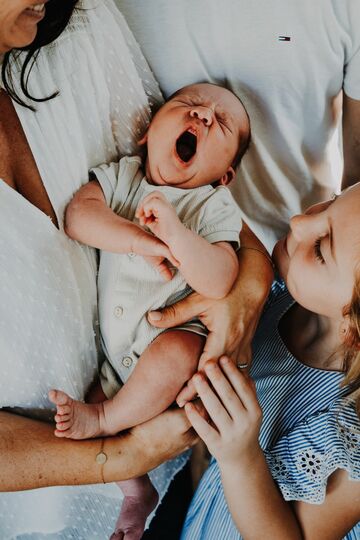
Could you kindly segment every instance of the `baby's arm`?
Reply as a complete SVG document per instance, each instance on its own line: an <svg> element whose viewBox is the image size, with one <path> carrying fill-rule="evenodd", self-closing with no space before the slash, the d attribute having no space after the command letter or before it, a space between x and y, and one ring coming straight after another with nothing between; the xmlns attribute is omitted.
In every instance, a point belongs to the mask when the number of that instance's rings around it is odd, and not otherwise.
<svg viewBox="0 0 360 540"><path fill-rule="evenodd" d="M226 242L220 242L212 244L183 225L179 219L174 208L161 193L155 191L145 198L140 204L136 214L140 221L141 225L147 226L156 236L166 243L171 252L178 262L178 268L186 281L195 291L209 298L219 299L225 297L231 289L238 274L238 260L232 246Z"/></svg>
<svg viewBox="0 0 360 540"><path fill-rule="evenodd" d="M140 226L116 214L112 209L108 207L102 190L98 181L94 180L84 185L76 194L66 209L65 218L65 232L73 239L83 243L109 252L122 253L133 252L143 256L158 259L149 261L166 277L172 277L165 274L170 270L161 262L168 258L174 265L178 264L173 258L168 247L159 239L148 233Z"/></svg>

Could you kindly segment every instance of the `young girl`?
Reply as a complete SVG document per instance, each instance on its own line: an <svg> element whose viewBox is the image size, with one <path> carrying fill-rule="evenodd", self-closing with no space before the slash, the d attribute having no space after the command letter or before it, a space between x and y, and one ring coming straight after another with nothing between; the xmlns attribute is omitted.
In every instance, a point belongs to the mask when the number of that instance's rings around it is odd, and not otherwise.
<svg viewBox="0 0 360 540"><path fill-rule="evenodd" d="M276 244L274 258L284 282L275 282L254 341L254 355L251 374L255 384L227 358L220 358L220 367L213 362L207 362L205 373L213 388L201 373L194 375L192 381L212 422L206 422L191 403L184 405L188 418L215 458L204 476L188 513L181 540L258 538L287 539L354 539L360 537L360 426L359 418L360 346L360 214L360 183L333 200L313 207L305 214L293 217L289 234ZM187 397L186 388L177 400L183 405Z"/></svg>

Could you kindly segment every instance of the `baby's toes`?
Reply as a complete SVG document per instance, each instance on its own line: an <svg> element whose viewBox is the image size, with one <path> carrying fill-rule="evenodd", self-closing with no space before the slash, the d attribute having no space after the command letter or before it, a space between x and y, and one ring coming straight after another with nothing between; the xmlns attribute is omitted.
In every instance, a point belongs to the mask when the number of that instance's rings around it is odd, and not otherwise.
<svg viewBox="0 0 360 540"><path fill-rule="evenodd" d="M69 421L71 419L71 415L69 414L56 414L54 418L56 423L61 423L67 421Z"/></svg>
<svg viewBox="0 0 360 540"><path fill-rule="evenodd" d="M72 401L72 398L71 398L64 392L60 390L50 390L48 394L48 396L50 400L51 401L58 406L71 405Z"/></svg>
<svg viewBox="0 0 360 540"><path fill-rule="evenodd" d="M72 408L70 405L65 405L59 406L58 404L57 409L57 414L60 415L67 415L71 414Z"/></svg>
<svg viewBox="0 0 360 540"><path fill-rule="evenodd" d="M56 437L61 438L70 438L70 435L68 430L64 431L57 429L55 429L54 433Z"/></svg>
<svg viewBox="0 0 360 540"><path fill-rule="evenodd" d="M56 430L59 431L63 432L67 430L72 427L72 421L69 419L64 421L62 418L61 421L56 423Z"/></svg>

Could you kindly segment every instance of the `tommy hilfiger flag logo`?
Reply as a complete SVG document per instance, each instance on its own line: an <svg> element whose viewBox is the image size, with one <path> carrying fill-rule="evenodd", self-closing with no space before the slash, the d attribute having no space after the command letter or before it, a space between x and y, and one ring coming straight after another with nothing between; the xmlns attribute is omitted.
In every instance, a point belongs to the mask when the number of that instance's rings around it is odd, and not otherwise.
<svg viewBox="0 0 360 540"><path fill-rule="evenodd" d="M281 41L291 41L291 37L289 36L278 36L278 40Z"/></svg>

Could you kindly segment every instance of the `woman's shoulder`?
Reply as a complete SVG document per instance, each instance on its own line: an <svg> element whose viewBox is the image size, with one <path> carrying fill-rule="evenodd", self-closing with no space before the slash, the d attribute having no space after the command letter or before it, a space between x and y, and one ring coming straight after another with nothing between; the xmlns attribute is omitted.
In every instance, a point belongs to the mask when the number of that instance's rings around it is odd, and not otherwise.
<svg viewBox="0 0 360 540"><path fill-rule="evenodd" d="M350 479L360 481L360 421L353 402L350 398L343 397L336 400L326 409L313 414L301 421L279 439L273 447L266 451L266 456L272 475L279 485L285 500L295 500L319 504L323 502L325 498L328 479L338 469L346 470Z"/></svg>

